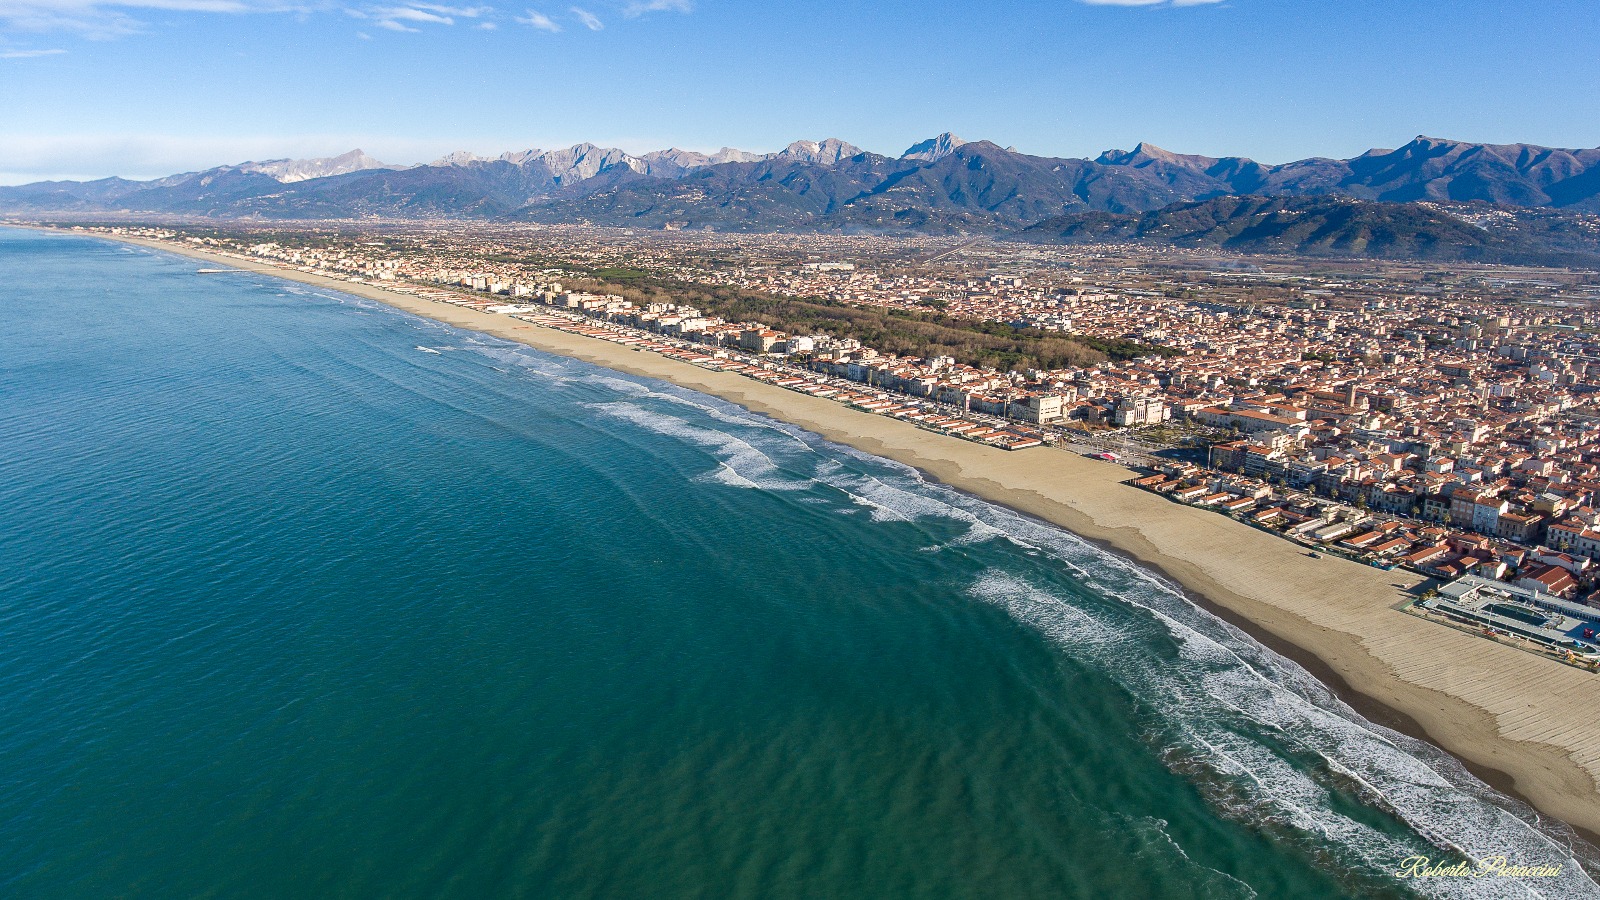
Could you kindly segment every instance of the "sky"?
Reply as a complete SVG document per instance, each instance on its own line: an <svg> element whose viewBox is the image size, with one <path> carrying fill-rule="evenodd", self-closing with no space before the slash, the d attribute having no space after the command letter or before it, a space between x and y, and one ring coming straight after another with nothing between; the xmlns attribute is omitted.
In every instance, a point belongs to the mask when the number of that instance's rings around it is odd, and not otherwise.
<svg viewBox="0 0 1600 900"><path fill-rule="evenodd" d="M1056 0L1052 2L644 0L485 0L484 5L352 0L0 0L0 183L116 175L145 178L253 159L334 155L356 147L390 163L415 163L463 149L482 154L592 142L637 153L660 148L776 150L797 139L837 138L891 156L945 130L1046 156L1090 156L1145 141L1177 152L1247 156L1271 163L1399 146L1419 134L1473 141L1600 147L1600 0Z"/></svg>

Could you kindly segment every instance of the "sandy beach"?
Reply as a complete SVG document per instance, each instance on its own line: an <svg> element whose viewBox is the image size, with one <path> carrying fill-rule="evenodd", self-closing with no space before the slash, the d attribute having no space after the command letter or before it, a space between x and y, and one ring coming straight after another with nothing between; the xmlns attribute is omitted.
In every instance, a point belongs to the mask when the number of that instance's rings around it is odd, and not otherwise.
<svg viewBox="0 0 1600 900"><path fill-rule="evenodd" d="M1213 610L1303 664L1373 720L1431 741L1464 761L1480 777L1581 830L1593 842L1600 828L1600 676L1407 615L1397 609L1418 579L1407 572L1378 570L1337 558L1308 559L1296 545L1207 511L1180 505L1122 483L1132 474L1125 468L1045 447L1012 452L926 431L904 421L869 414L729 373L720 373L626 347L379 288L172 245L116 236L123 240L370 298L421 316L714 395L860 450L911 465L950 486L1043 519L1160 570Z"/></svg>

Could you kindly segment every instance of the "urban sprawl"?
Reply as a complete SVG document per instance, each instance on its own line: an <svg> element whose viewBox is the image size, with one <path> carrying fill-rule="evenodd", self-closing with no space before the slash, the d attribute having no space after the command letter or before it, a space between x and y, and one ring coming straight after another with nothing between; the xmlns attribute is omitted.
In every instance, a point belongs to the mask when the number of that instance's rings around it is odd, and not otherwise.
<svg viewBox="0 0 1600 900"><path fill-rule="evenodd" d="M1131 484L1303 543L1306 555L1337 554L1374 566L1410 570L1446 583L1419 596L1409 611L1593 668L1600 653L1600 296L1600 279L1590 273L1451 264L1246 259L1130 246L1040 247L958 239L643 233L579 227L270 230L91 228L172 241L502 314L740 374L1012 451L1048 444L1133 466ZM886 352L827 324L796 334L759 321L726 321L709 308L632 289L640 275L664 283L808 300L842 309L879 309L913 321L934 311L947 322L1000 323L1028 335L1050 334L1085 341L1084 360L1063 368L1000 370L945 354L913 357Z"/></svg>

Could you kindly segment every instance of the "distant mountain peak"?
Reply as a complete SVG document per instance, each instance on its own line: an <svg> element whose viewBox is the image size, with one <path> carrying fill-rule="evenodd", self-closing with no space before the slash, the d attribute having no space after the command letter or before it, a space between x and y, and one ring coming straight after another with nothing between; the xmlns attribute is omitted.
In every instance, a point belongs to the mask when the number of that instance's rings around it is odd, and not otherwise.
<svg viewBox="0 0 1600 900"><path fill-rule="evenodd" d="M666 150L653 151L643 154L639 158L650 169L652 174L657 167L675 168L685 170L732 162L754 162L766 158L766 154L759 154L728 147L723 147L714 153L708 154L674 147Z"/></svg>
<svg viewBox="0 0 1600 900"><path fill-rule="evenodd" d="M605 170L621 165L638 172L645 172L646 166L642 161L618 149L600 147L587 141L565 149L546 152L539 157L562 184L586 180Z"/></svg>
<svg viewBox="0 0 1600 900"><path fill-rule="evenodd" d="M1132 152L1120 149L1109 149L1102 152L1094 161L1099 164L1106 165L1128 165L1139 159L1139 149L1145 145L1141 142Z"/></svg>
<svg viewBox="0 0 1600 900"><path fill-rule="evenodd" d="M1461 142L1422 135L1418 135L1412 141L1392 152L1408 154L1442 152L1448 152L1462 146ZM1481 145L1489 148L1495 145Z"/></svg>
<svg viewBox="0 0 1600 900"><path fill-rule="evenodd" d="M523 165L529 162L540 158L544 155L545 151L535 148L531 148L523 151L508 151L501 154L497 159L516 165Z"/></svg>
<svg viewBox="0 0 1600 900"><path fill-rule="evenodd" d="M1152 158L1161 159L1172 159L1177 157L1178 155L1164 149L1149 142L1142 141L1133 149L1133 154L1137 156L1141 155Z"/></svg>
<svg viewBox="0 0 1600 900"><path fill-rule="evenodd" d="M358 148L339 155L331 157L304 159L283 159L246 162L232 168L238 171L268 175L282 183L292 183L370 169L399 168L382 162L364 153Z"/></svg>
<svg viewBox="0 0 1600 900"><path fill-rule="evenodd" d="M723 147L709 157L711 163L716 164L728 162L753 162L764 158L765 154L754 153L730 147Z"/></svg>
<svg viewBox="0 0 1600 900"><path fill-rule="evenodd" d="M480 156L466 150L459 150L446 154L426 165L438 167L461 166L477 162L486 162L491 161L489 157Z"/></svg>
<svg viewBox="0 0 1600 900"><path fill-rule="evenodd" d="M901 155L901 159L917 160L928 162L933 162L951 154L968 142L949 132L945 132L935 137L924 140L913 145Z"/></svg>
<svg viewBox="0 0 1600 900"><path fill-rule="evenodd" d="M427 164L436 167L466 166L480 163L503 162L518 166L541 164L563 183L586 180L605 170L621 165L641 174L675 177L692 169L729 162L750 162L768 158L769 154L758 154L727 147L710 154L676 148L648 152L636 157L621 150L583 142L565 148L552 150L531 149L504 152L495 157L481 156L464 150L451 153ZM824 155L829 142L813 145L815 154ZM833 145L846 148L846 155L857 150L834 140Z"/></svg>
<svg viewBox="0 0 1600 900"><path fill-rule="evenodd" d="M820 142L805 140L794 141L776 156L827 166L832 166L845 159L858 155L863 152L860 148L836 138L829 138Z"/></svg>
<svg viewBox="0 0 1600 900"><path fill-rule="evenodd" d="M1104 165L1132 166L1136 167L1157 162L1188 167L1205 168L1218 162L1215 158L1198 155L1173 153L1149 142L1139 142L1132 151L1108 150L1102 153L1095 161Z"/></svg>

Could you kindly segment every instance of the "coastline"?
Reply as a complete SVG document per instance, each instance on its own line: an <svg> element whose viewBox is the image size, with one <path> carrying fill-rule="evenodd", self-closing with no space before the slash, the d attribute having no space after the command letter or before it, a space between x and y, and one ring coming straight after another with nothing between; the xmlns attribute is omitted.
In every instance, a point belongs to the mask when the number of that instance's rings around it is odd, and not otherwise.
<svg viewBox="0 0 1600 900"><path fill-rule="evenodd" d="M1395 608L1421 579L1399 571L1384 572L1338 558L1308 559L1292 544L1205 510L1182 506L1122 483L1131 473L1122 467L1046 448L1011 452L950 437L729 373L716 372L619 345L358 283L129 236L90 234L361 296L424 317L717 396L845 445L915 467L946 485L1056 525L1164 574L1203 606L1300 664L1371 720L1443 747L1485 782L1576 828L1591 843L1600 835L1600 719L1584 708L1597 696L1595 675L1403 614Z"/></svg>

